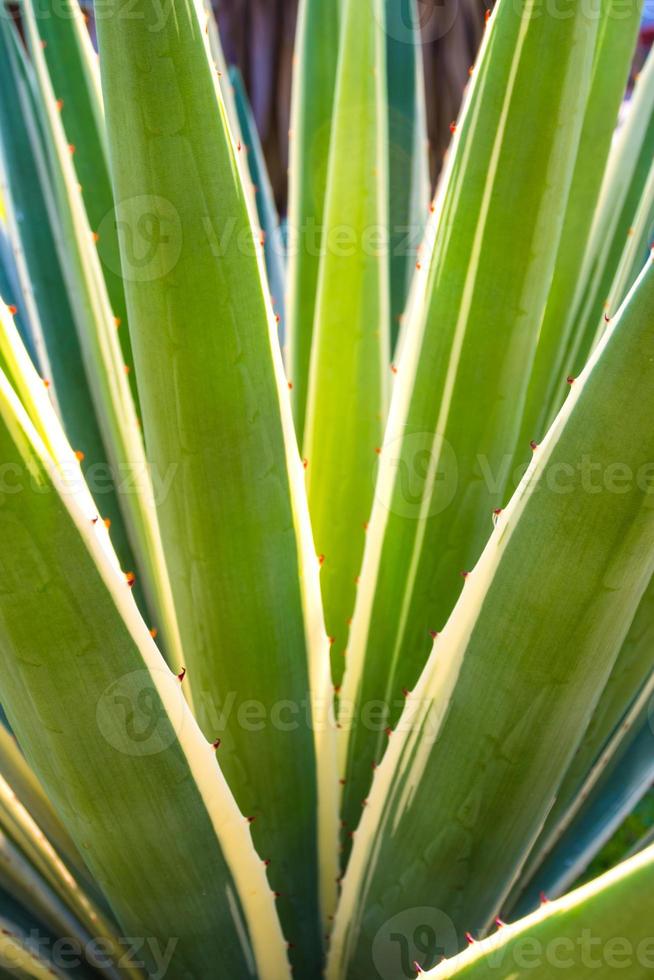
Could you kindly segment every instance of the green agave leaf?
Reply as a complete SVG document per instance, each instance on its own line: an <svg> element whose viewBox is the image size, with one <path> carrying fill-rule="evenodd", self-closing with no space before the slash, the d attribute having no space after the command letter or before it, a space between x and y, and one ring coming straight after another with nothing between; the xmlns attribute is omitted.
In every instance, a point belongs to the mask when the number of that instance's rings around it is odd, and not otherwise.
<svg viewBox="0 0 654 980"><path fill-rule="evenodd" d="M66 980L68 975L53 964L51 960L40 954L21 929L10 920L0 916L0 970L4 976L30 978L34 980L50 980L54 977L60 980Z"/></svg>
<svg viewBox="0 0 654 980"><path fill-rule="evenodd" d="M612 314L617 297L611 295L611 287L626 249L630 248L640 203L650 174L654 155L654 51L650 53L635 86L628 115L614 143L606 171L580 280L579 294L575 298L572 314L574 330L569 342L564 371L574 375L584 366L604 316ZM550 410L551 416L558 410L562 397L559 389Z"/></svg>
<svg viewBox="0 0 654 980"><path fill-rule="evenodd" d="M126 320L127 316L124 287L121 271L117 226L114 220L114 205L109 172L104 117L97 60L78 0L39 0L34 8L37 27L54 94L57 99L66 138L74 150L74 164L90 226L98 236L98 250L112 312L119 327L118 335L125 365L133 367L133 360ZM134 401L138 405L135 376L132 371L129 378Z"/></svg>
<svg viewBox="0 0 654 980"><path fill-rule="evenodd" d="M7 195L7 181L0 140L0 199L5 199L1 206L5 209L0 222L0 296L5 297L16 309L16 322L24 343L34 364L38 364L38 358L37 349L40 344L40 339L35 338L33 325L30 320L20 284L14 248L8 234Z"/></svg>
<svg viewBox="0 0 654 980"><path fill-rule="evenodd" d="M9 380L50 455L59 465L79 469L80 462L72 451L57 417L53 414L45 387L36 372L14 324L11 311L0 298L0 368Z"/></svg>
<svg viewBox="0 0 654 980"><path fill-rule="evenodd" d="M6 834L4 828L0 825L0 883L17 900L34 914L53 934L69 937L84 948L93 936L87 932L67 906L65 902L35 868L28 859ZM114 979L130 976L128 972L121 973L113 965L104 971L103 975ZM142 975L133 970L132 975L135 979ZM0 956L0 968L5 964ZM111 944L107 944L110 952Z"/></svg>
<svg viewBox="0 0 654 980"><path fill-rule="evenodd" d="M494 935L425 975L425 980L446 980L456 978L511 980L519 976L527 975L535 980L552 980L566 972L576 980L587 978L612 978L621 973L633 980L649 977L654 964L651 922L651 884L654 860L654 849L650 849L558 901L545 904L538 912L514 924L500 928Z"/></svg>
<svg viewBox="0 0 654 980"><path fill-rule="evenodd" d="M327 642L320 608L318 563L311 539L303 480L274 320L247 198L208 51L197 5L188 5L162 20L155 0L138 0L135 19L122 18L117 0L98 23L102 73L116 197L126 224L135 229L145 213L167 242L152 257L152 277L126 286L149 461L159 472L175 471L168 494L159 501L159 516L181 629L195 713L207 738L222 737L221 764L243 812L254 818L253 837L260 854L271 862L269 871L297 975L314 978L320 970L322 928L316 899L320 889L324 914L328 914L335 900L337 865L336 771ZM125 95L138 90L138 102Z"/></svg>
<svg viewBox="0 0 654 980"><path fill-rule="evenodd" d="M202 736L183 699L180 684L162 660L138 612L89 495L79 481L69 478L53 464L5 377L0 374L0 459L19 476L19 492L0 496L0 643L6 663L0 683L0 696L24 752L127 934L172 945L172 970L175 976L207 976L219 961L231 976L253 971L272 980L287 977L286 954L265 869L252 847L248 821L239 811L217 765L214 749ZM146 943L142 953L149 970L154 966L153 946ZM183 841L184 862L178 859Z"/></svg>
<svg viewBox="0 0 654 980"><path fill-rule="evenodd" d="M343 0L299 0L292 96L292 112L290 141L288 282L287 305L287 363L289 376L293 379L292 402L296 428L300 442L304 434L314 321L320 262L329 151L339 45L339 12Z"/></svg>
<svg viewBox="0 0 654 980"><path fill-rule="evenodd" d="M365 541L365 527L371 510L377 461L386 414L390 373L389 328L389 287L386 233L388 218L388 172L387 103L385 61L384 0L346 0L342 7L341 52L337 76L325 203L323 245L317 293L303 452L307 462L307 491L316 547L323 559L321 583L326 625L332 646L334 680L339 685ZM345 229L345 244L337 238Z"/></svg>
<svg viewBox="0 0 654 980"><path fill-rule="evenodd" d="M87 462L87 455L73 452L58 418L51 410L51 403L42 380L37 374L15 326L11 312L0 296L0 368L6 375L53 460L61 467L66 467L69 473L77 473ZM115 535L112 520L107 517L104 493L102 498L104 521L111 529L113 542ZM143 600L139 594L139 603ZM120 554L121 563L124 556Z"/></svg>
<svg viewBox="0 0 654 980"><path fill-rule="evenodd" d="M609 294L609 316L614 314L638 276L645 262L648 248L651 242L654 229L654 164L652 164L628 239L615 275ZM606 326L604 319L601 320L593 344L593 349L601 338Z"/></svg>
<svg viewBox="0 0 654 980"><path fill-rule="evenodd" d="M0 726L0 777L10 785L18 801L26 808L69 867L73 869L77 877L83 878L86 870L78 851L52 807L40 784L26 762L13 737L4 726Z"/></svg>
<svg viewBox="0 0 654 980"><path fill-rule="evenodd" d="M654 362L651 325L654 312L654 264L651 260L624 308L574 387L473 571L393 734L376 776L355 839L337 913L328 972L330 980L345 976L352 980L369 976L378 934L407 910L429 906L448 916L460 944L467 930L476 936L487 931L512 886L553 801L563 774L586 728L654 568L654 497L651 481L654 435L650 422L654 404ZM583 460L591 460L605 479L624 469L631 475L627 491L619 494L603 483L597 492L588 492Z"/></svg>
<svg viewBox="0 0 654 980"><path fill-rule="evenodd" d="M429 212L430 184L422 41L416 0L399 3L395 0L385 0L388 105L390 264L391 314L391 351L395 350L411 282L415 271L416 252L421 242Z"/></svg>
<svg viewBox="0 0 654 980"><path fill-rule="evenodd" d="M21 296L15 303L19 316L23 311L41 339L46 350L33 359L49 384L73 446L84 453L83 469L88 478L101 490L103 516L111 522L114 545L125 567L134 568L134 560L118 501L106 451L96 417L62 265L59 259L53 223L58 223L58 212L50 177L50 170L33 101L33 81L14 28L4 19L0 25L0 128L6 161L6 172L12 212L21 219L10 221L13 246L19 257ZM12 293L2 295L11 302Z"/></svg>
<svg viewBox="0 0 654 980"><path fill-rule="evenodd" d="M638 839L629 850L628 854L625 855L625 859L640 853L648 847L654 842L654 827L649 827ZM648 792L643 798L636 808L636 813L640 815L641 808L647 814L650 802L650 793Z"/></svg>
<svg viewBox="0 0 654 980"><path fill-rule="evenodd" d="M246 150L249 171L254 187L256 210L262 233L266 269L273 305L278 319L280 343L284 344L284 322L286 269L285 249L276 206L261 143L240 71L234 66L228 70L233 86L243 144Z"/></svg>
<svg viewBox="0 0 654 980"><path fill-rule="evenodd" d="M602 775L647 710L654 691L654 581L646 590L601 697L559 789L556 802L550 812L524 871L520 887L534 875L542 862L585 805L587 798Z"/></svg>
<svg viewBox="0 0 654 980"><path fill-rule="evenodd" d="M621 740L594 785L589 788L582 805L571 820L552 850L537 871L510 915L518 915L522 910L531 911L538 902L538 897L543 893L553 897L559 896L572 886L587 869L593 860L651 788L654 778L654 734L651 729L651 700L631 732Z"/></svg>
<svg viewBox="0 0 654 980"><path fill-rule="evenodd" d="M93 939L85 949L78 941L63 936L59 936L46 927L33 911L24 908L14 896L0 888L0 918L6 923L8 932L27 945L32 952L41 957L50 965L58 967L66 977L72 976L79 980L97 980L98 972L89 965L90 959L101 960L98 964L100 975L110 973L113 968L107 957L102 958L101 947L93 946ZM0 977L25 976L14 963L14 974L10 968L12 964L5 961L6 973L0 959ZM143 972L138 976L143 979Z"/></svg>
<svg viewBox="0 0 654 980"><path fill-rule="evenodd" d="M3 830L19 848L30 864L76 917L89 936L107 943L119 962L120 950L113 924L109 922L95 901L87 895L54 848L46 839L41 829L29 812L18 800L12 788L4 778L0 777L0 834ZM131 975L140 975L134 970Z"/></svg>
<svg viewBox="0 0 654 980"><path fill-rule="evenodd" d="M642 0L634 0L625 6L620 0L603 0L592 79L556 263L543 318L525 406L520 445L525 448L531 441L540 439L547 429L553 393L561 391L566 350L574 324L569 312L580 278L587 244L618 116L636 44L642 11ZM635 282L635 274L627 286Z"/></svg>
<svg viewBox="0 0 654 980"><path fill-rule="evenodd" d="M380 467L347 656L341 706L341 774L345 780L343 816L349 832L356 828L371 779L371 766L380 761L388 736L404 705L403 690L411 690L429 654L430 638L446 621L464 582L461 574L475 563L490 533L492 511L501 506L509 476L504 467L516 446L521 412L563 221L590 79L598 15L585 16L577 3L564 20L537 14L530 3L500 2L493 16L450 152L449 171L444 175L408 308L406 329L380 461Z"/></svg>
<svg viewBox="0 0 654 980"><path fill-rule="evenodd" d="M205 29L208 41L210 56L212 58L229 125L235 143L242 137L240 130L239 113L236 101L236 95L232 81L230 71L225 58L213 5L208 4L204 11L205 23ZM248 169L243 167L242 172Z"/></svg>
<svg viewBox="0 0 654 980"><path fill-rule="evenodd" d="M31 199L22 193L35 171L38 152L31 144L40 142L41 134L34 113L27 60L16 29L6 16L2 16L0 27L2 86L0 90L0 190L3 200L3 227L10 251L13 303L17 309L18 321L25 334L25 341L36 364L46 377L51 373L44 336L35 302L43 287L37 274L33 283L25 267L27 255L32 241L28 232L24 246L18 231L30 209ZM40 231L34 228L35 238Z"/></svg>
<svg viewBox="0 0 654 980"><path fill-rule="evenodd" d="M167 654L172 664L181 665L183 659L167 570L165 564L155 509L153 479L157 480L157 494L165 494L169 473L148 470L139 421L136 414L96 246L82 199L40 41L32 0L24 0L21 9L39 92L39 103L60 218L58 245L70 296L74 305L77 331L91 394L117 488L119 501L141 574L140 580L164 642ZM125 275L143 275L143 267L136 262L125 271Z"/></svg>

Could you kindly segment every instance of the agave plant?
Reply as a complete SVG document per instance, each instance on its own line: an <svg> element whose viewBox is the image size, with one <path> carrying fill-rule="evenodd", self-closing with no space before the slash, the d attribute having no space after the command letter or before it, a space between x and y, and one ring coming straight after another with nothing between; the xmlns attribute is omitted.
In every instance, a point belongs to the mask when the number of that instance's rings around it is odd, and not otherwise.
<svg viewBox="0 0 654 980"><path fill-rule="evenodd" d="M645 847L605 876L565 895L654 779L650 702L654 681L654 269L647 253L654 217L654 58L650 56L615 135L641 14L639 0L569 0L564 10L526 0L500 0L489 20L435 198L430 202L417 7L394 0L303 0L295 62L288 235L281 228L243 86L226 67L214 18L198 1L108 0L96 6L99 62L76 0L21 0L21 36L5 8L0 23L1 262L0 267L0 700L7 717L0 729L0 971L3 975L207 978L398 980L432 968L434 977L607 976L617 969L636 979L654 969L650 920L654 849Z"/></svg>

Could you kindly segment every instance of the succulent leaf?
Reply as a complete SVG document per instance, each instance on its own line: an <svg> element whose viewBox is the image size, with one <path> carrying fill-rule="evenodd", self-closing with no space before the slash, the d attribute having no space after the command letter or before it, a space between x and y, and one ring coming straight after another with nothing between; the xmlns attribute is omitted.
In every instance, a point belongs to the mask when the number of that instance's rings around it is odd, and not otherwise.
<svg viewBox="0 0 654 980"><path fill-rule="evenodd" d="M572 313L574 329L568 344L565 370L575 375L586 361L604 317L612 315L617 297L611 295L611 287L625 251L630 247L634 225L644 190L650 177L654 152L654 50L650 52L635 85L627 117L616 137L607 166L581 275L579 293L575 298ZM550 409L552 416L558 409L562 395L559 390Z"/></svg>
<svg viewBox="0 0 654 980"><path fill-rule="evenodd" d="M410 0L406 5L395 0L386 0L386 37L388 107L389 233L391 354L395 351L411 282L414 274L417 250L421 243L429 212L430 184L424 77L420 24L416 0Z"/></svg>
<svg viewBox="0 0 654 980"><path fill-rule="evenodd" d="M126 286L149 463L160 473L173 473L168 492L159 502L159 515L196 717L208 740L221 739L220 762L242 811L253 818L252 835L261 855L271 862L269 871L297 975L314 977L323 959L318 894L326 916L335 899L337 829L335 761L328 651L320 605L317 557L312 543L303 479L272 309L237 155L204 35L198 5L186 5L161 25L154 0L138 0L135 19L120 18L118 0L98 27L115 195L126 222L135 228L144 213L161 232L162 244L153 260L156 274ZM139 90L138 105L124 93Z"/></svg>
<svg viewBox="0 0 654 980"><path fill-rule="evenodd" d="M334 683L341 683L347 638L372 502L379 449L383 435L390 375L389 324L389 274L386 233L388 221L388 148L384 0L346 0L341 8L342 28L327 179L323 240L316 304L303 452L307 466L307 492L316 548L325 557L320 576L327 631L331 639Z"/></svg>
<svg viewBox="0 0 654 980"><path fill-rule="evenodd" d="M34 8L36 25L49 75L68 144L74 147L74 165L91 230L98 235L97 248L109 300L115 321L119 324L118 333L124 364L133 367L133 361L128 330L124 286L121 271L117 225L114 219L114 205L108 166L108 152L97 58L77 0L41 0ZM138 405L135 374L130 370L129 380L134 402Z"/></svg>
<svg viewBox="0 0 654 980"><path fill-rule="evenodd" d="M371 778L371 764L378 763L404 704L403 690L412 689L427 658L432 636L443 627L465 580L462 575L475 563L490 533L492 512L503 506L527 383L562 227L590 79L598 18L574 4L566 21L535 13L531 3L499 3L490 21L434 209L425 252L419 258L385 436L347 656L342 695L341 773L345 783L343 817L349 831L356 827Z"/></svg>
<svg viewBox="0 0 654 980"><path fill-rule="evenodd" d="M648 419L654 408L654 363L651 325L654 312L654 259L650 261L627 302L575 385L488 543L408 702L377 773L356 835L336 918L328 972L329 978L369 976L374 936L384 922L409 907L432 906L448 914L462 946L466 930L479 937L489 929L525 860L619 654L620 645L654 570L654 497L650 481L637 476L653 457L654 439ZM627 493L617 494L604 484L591 493L584 475L584 459L591 461L603 478L623 466L632 474Z"/></svg>
<svg viewBox="0 0 654 980"><path fill-rule="evenodd" d="M246 970L253 957L261 976L276 980L287 976L285 948L264 866L252 847L247 819L239 812L218 767L214 750L202 736L185 703L178 680L162 660L137 611L125 578L107 556L108 536L83 489L55 468L4 375L0 375L0 453L22 478L20 491L0 504L2 585L0 589L0 641L5 659L2 700L21 745L127 935L158 938L166 944L178 936L173 956L177 975L209 973L218 958L235 975ZM172 842L184 841L183 865Z"/></svg>
<svg viewBox="0 0 654 980"><path fill-rule="evenodd" d="M569 828L577 819L579 812L586 809L588 799L607 768L615 769L615 757L622 754L625 744L631 740L633 732L646 725L654 689L654 583L650 583L643 597L623 643L619 655L585 733L565 774L553 806L534 846L516 889L517 895L533 876L564 833L571 837ZM555 857L548 861L551 867L557 866ZM647 777L644 778L643 791L648 787Z"/></svg>
<svg viewBox="0 0 654 980"><path fill-rule="evenodd" d="M290 147L289 196L289 253L287 301L288 372L293 381L292 402L297 434L301 441L304 432L315 310L321 252L328 162L339 43L339 14L343 0L300 0L297 24Z"/></svg>
<svg viewBox="0 0 654 980"><path fill-rule="evenodd" d="M512 916L531 910L538 904L538 896L544 893L555 898L567 891L587 870L591 862L649 790L654 780L654 736L651 723L651 699L629 730L611 746L606 763L598 766L582 790L585 795L561 828L559 835L535 872L517 903L512 908Z"/></svg>
<svg viewBox="0 0 654 980"><path fill-rule="evenodd" d="M34 944L30 942L30 938L12 921L7 919L3 915L0 919L0 962L7 970L7 975L28 978L35 980L52 980L52 976L60 980L67 980L66 974L60 970L47 958L34 949Z"/></svg>
<svg viewBox="0 0 654 980"><path fill-rule="evenodd" d="M634 0L626 7L618 0L603 0L591 83L566 211L565 219L546 307L543 316L524 412L520 442L520 447L528 447L530 440L539 440L546 431L550 418L547 413L555 391L561 393L564 376L566 348L574 322L569 313L581 275L586 248L616 125L635 48L642 11L642 0ZM635 274L628 286L635 282Z"/></svg>
<svg viewBox="0 0 654 980"><path fill-rule="evenodd" d="M36 16L32 0L24 0L21 9L40 96L41 122L45 134L49 160L61 222L62 260L70 297L73 302L79 341L95 409L114 479L119 481L118 496L132 546L137 557L140 579L164 642L169 659L175 666L182 663L180 640L156 516L152 475L146 463L143 441L117 334L115 319L110 303L94 237L78 185L69 145L66 140L38 31ZM122 265L124 277L134 274L135 266L128 270ZM155 479L165 478L166 474L154 472ZM84 446L76 450L85 453ZM157 490L165 492L165 485ZM140 260L134 260L140 269Z"/></svg>
<svg viewBox="0 0 654 980"><path fill-rule="evenodd" d="M490 977L505 980L519 975L522 970L535 980L554 980L564 969L577 980L593 977L609 980L627 965L630 979L643 980L651 973L651 920L647 912L651 897L651 881L654 849L648 850L560 900L544 904L539 911L514 924L501 926L492 937L472 945L468 951L425 974L424 980L485 980Z"/></svg>
<svg viewBox="0 0 654 980"><path fill-rule="evenodd" d="M229 70L229 76L233 84L234 94L243 146L246 150L248 168L254 187L254 193L257 215L261 230L267 275L273 307L275 309L281 346L284 347L286 266L285 247L276 206L257 129L240 71L233 65Z"/></svg>

